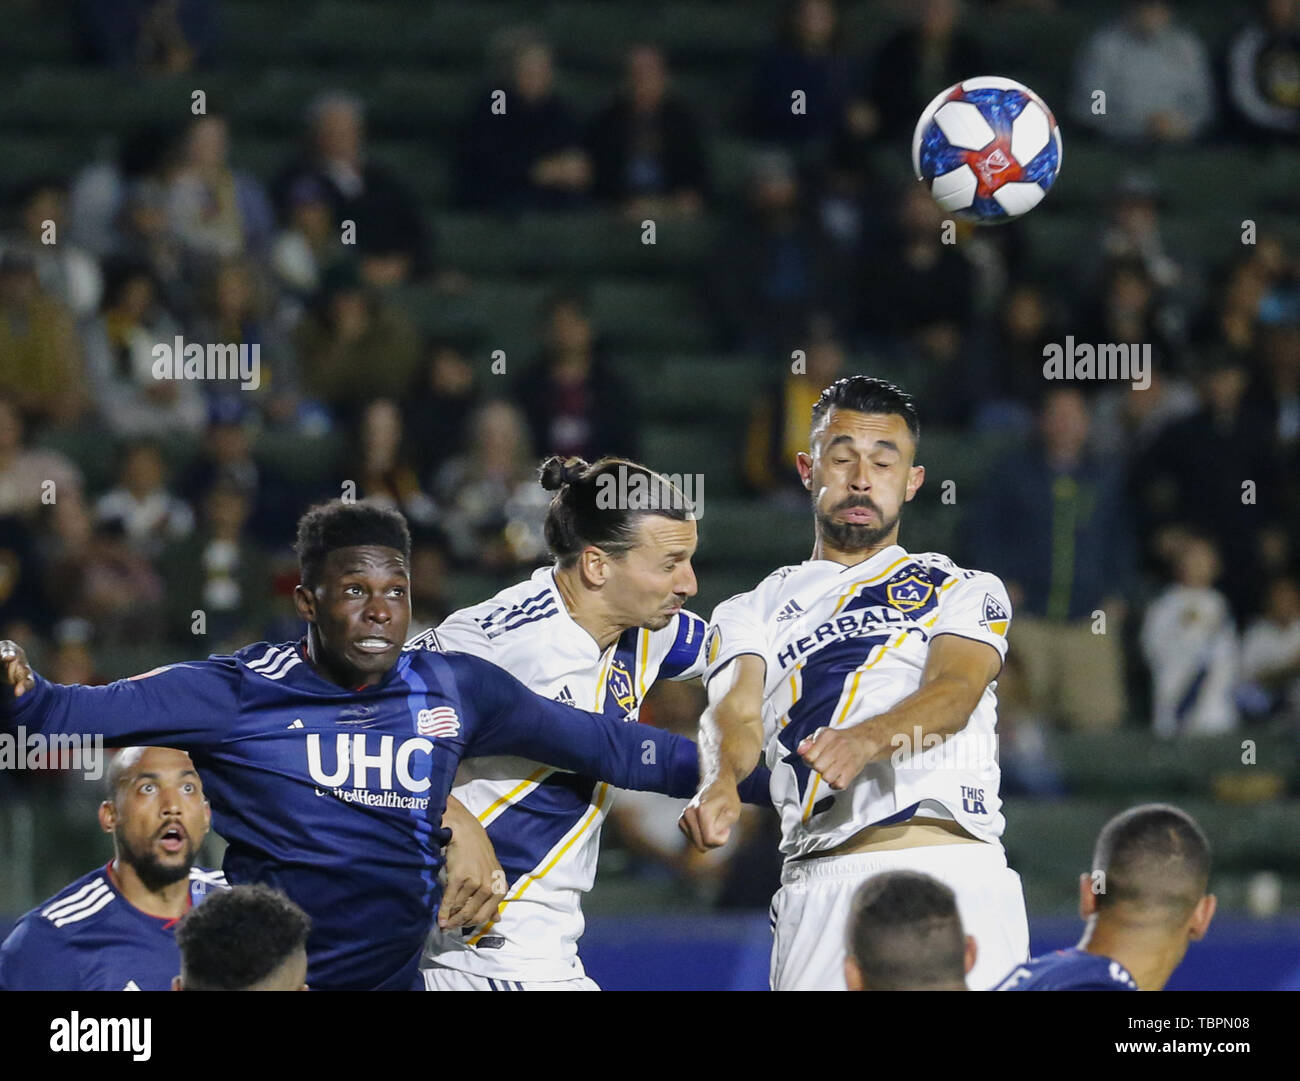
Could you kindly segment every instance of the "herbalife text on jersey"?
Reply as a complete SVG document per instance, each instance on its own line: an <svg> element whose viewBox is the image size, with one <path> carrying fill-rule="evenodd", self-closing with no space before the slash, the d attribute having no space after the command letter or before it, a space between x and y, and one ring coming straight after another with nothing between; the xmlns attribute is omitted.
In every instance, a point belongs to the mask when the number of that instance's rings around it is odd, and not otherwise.
<svg viewBox="0 0 1300 1081"><path fill-rule="evenodd" d="M604 511L613 509L639 511L682 510L697 521L703 517L703 491L704 479L702 474L658 474L665 483L656 483L647 475L639 470L630 470L620 465L616 470L603 473L596 478L596 506Z"/></svg>
<svg viewBox="0 0 1300 1081"><path fill-rule="evenodd" d="M104 758L104 743L102 735L62 734L46 735L39 732L28 733L25 727L20 725L11 732L0 732L0 770L25 770L68 769L81 771L86 780L98 780L103 776Z"/></svg>

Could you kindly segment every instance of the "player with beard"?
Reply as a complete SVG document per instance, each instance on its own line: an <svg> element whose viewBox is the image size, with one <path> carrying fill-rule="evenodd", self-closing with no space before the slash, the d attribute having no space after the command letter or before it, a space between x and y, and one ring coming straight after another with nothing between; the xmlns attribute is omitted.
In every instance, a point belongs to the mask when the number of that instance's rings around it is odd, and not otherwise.
<svg viewBox="0 0 1300 1081"><path fill-rule="evenodd" d="M166 747L133 747L122 750L112 761L106 776L107 794L97 813L102 829L113 836L115 855L112 861L79 879L23 917L0 949L0 990L167 990L179 968L180 956L174 933L178 921L210 891L225 886L223 873L193 867L193 860L209 828L211 813L201 782L188 753Z"/></svg>
<svg viewBox="0 0 1300 1081"><path fill-rule="evenodd" d="M772 771L771 792L782 820L783 883L774 900L771 981L775 989L844 989L845 942L825 929L846 926L855 889L868 877L889 870L910 870L928 874L953 889L962 925L979 943L979 955L968 979L971 989L986 989L1027 956L1028 933L1020 878L1008 868L1002 847L994 685L1005 655L1011 605L1001 580L984 572L959 568L942 554L911 554L898 544L900 512L924 481L924 468L914 463L920 426L911 398L889 382L856 375L826 387L813 409L809 452L798 454L796 468L814 503L815 541L809 561L777 570L750 592L731 598L714 609L707 647L709 705L701 721L701 786L680 820L684 831L701 850L724 844L739 813L738 783L762 756Z"/></svg>

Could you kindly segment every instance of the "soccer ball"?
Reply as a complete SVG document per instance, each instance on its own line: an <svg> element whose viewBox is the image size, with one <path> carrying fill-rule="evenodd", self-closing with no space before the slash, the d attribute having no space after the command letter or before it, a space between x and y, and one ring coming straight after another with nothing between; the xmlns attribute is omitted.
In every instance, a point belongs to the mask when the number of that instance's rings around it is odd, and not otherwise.
<svg viewBox="0 0 1300 1081"><path fill-rule="evenodd" d="M990 76L967 79L938 94L924 110L915 128L912 145L913 172L943 209L957 218L980 224L1000 224L1025 214L1041 201L1059 174L1062 156L1061 136L1051 110L1032 90L1011 79Z"/></svg>

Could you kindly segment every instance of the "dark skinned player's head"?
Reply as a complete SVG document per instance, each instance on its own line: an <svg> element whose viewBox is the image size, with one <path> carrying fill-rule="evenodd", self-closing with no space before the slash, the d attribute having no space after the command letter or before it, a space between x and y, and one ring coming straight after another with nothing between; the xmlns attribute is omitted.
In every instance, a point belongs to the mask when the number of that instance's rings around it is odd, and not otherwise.
<svg viewBox="0 0 1300 1081"><path fill-rule="evenodd" d="M284 894L265 885L241 885L213 893L183 917L175 932L181 956L181 972L173 981L173 990L208 990L229 991L252 990L305 990L307 966L306 942L311 926L309 917Z"/></svg>
<svg viewBox="0 0 1300 1081"><path fill-rule="evenodd" d="M1111 819L1100 832L1093 855L1093 873L1080 875L1080 910L1084 920L1094 918L1109 931L1158 939L1173 938L1185 943L1203 938L1217 905L1213 894L1207 894L1212 856L1208 840L1196 821L1182 810L1168 804L1145 804L1130 809Z"/></svg>
<svg viewBox="0 0 1300 1081"><path fill-rule="evenodd" d="M113 835L116 859L132 868L146 888L156 891L187 878L197 852L209 829L211 812L198 774L187 752L167 747L127 747L118 752L110 763L105 777L106 793L98 813L102 830Z"/></svg>
<svg viewBox="0 0 1300 1081"><path fill-rule="evenodd" d="M963 933L953 890L930 876L914 871L893 871L876 874L863 883L854 896L849 924L845 973L848 990L966 990L965 977L977 959L975 939Z"/></svg>
<svg viewBox="0 0 1300 1081"><path fill-rule="evenodd" d="M409 573L412 540L401 513L362 502L334 501L311 508L299 521L296 546L301 580L295 591L295 606L300 617L309 624L308 637L309 658L321 674L344 687L370 686L381 681L397 660L407 635L411 613Z"/></svg>

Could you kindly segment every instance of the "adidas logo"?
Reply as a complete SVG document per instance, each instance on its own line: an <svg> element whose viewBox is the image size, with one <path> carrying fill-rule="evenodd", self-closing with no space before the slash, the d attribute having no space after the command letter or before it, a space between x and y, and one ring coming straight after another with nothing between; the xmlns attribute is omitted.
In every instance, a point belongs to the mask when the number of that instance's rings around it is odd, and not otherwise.
<svg viewBox="0 0 1300 1081"><path fill-rule="evenodd" d="M575 699L567 685L564 685L558 695L556 695L555 700L567 705L575 706Z"/></svg>
<svg viewBox="0 0 1300 1081"><path fill-rule="evenodd" d="M776 622L783 622L803 614L803 610L796 601L792 600L780 611L776 617Z"/></svg>
<svg viewBox="0 0 1300 1081"><path fill-rule="evenodd" d="M301 719L297 719L286 727L289 729L300 729L305 728Z"/></svg>

